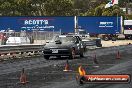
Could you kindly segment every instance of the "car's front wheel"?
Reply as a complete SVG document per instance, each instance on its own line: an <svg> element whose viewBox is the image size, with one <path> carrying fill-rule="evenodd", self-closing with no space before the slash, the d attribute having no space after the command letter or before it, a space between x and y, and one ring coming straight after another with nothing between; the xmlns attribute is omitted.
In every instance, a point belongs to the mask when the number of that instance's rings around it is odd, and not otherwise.
<svg viewBox="0 0 132 88"><path fill-rule="evenodd" d="M72 53L69 57L69 59L74 59L74 55L73 57Z"/></svg>
<svg viewBox="0 0 132 88"><path fill-rule="evenodd" d="M49 60L49 57L51 56L45 56L44 54L44 58L47 60Z"/></svg>
<svg viewBox="0 0 132 88"><path fill-rule="evenodd" d="M75 59L75 54L76 56L75 49L76 48L72 47L71 54L69 57L71 58L69 59Z"/></svg>

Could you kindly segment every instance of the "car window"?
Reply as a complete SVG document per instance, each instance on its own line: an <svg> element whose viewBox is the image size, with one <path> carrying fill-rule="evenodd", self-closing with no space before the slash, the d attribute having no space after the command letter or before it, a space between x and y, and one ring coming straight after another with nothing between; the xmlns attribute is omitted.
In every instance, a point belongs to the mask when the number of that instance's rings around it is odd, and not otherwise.
<svg viewBox="0 0 132 88"><path fill-rule="evenodd" d="M50 42L56 42L54 41L59 40L59 36L54 36Z"/></svg>
<svg viewBox="0 0 132 88"><path fill-rule="evenodd" d="M55 41L60 40L61 42L61 38L58 36L53 40Z"/></svg>
<svg viewBox="0 0 132 88"><path fill-rule="evenodd" d="M67 42L76 42L76 38L71 36L72 37L60 37L62 42L66 43Z"/></svg>
<svg viewBox="0 0 132 88"><path fill-rule="evenodd" d="M60 40L60 41L65 43L69 42L73 42L73 43L77 41L77 38L72 36L54 36L50 42L54 42L58 40Z"/></svg>

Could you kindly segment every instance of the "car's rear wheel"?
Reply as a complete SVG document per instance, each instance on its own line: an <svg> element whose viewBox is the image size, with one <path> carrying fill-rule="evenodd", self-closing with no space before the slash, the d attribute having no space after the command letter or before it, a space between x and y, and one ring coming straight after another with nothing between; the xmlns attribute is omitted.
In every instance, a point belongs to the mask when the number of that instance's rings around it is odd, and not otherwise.
<svg viewBox="0 0 132 88"><path fill-rule="evenodd" d="M44 58L47 60L49 60L49 57L51 56L45 56L44 54Z"/></svg>
<svg viewBox="0 0 132 88"><path fill-rule="evenodd" d="M86 51L86 46L82 49L85 51Z"/></svg>
<svg viewBox="0 0 132 88"><path fill-rule="evenodd" d="M109 39L108 35L107 37L106 35L104 38L105 41L108 41Z"/></svg>
<svg viewBox="0 0 132 88"><path fill-rule="evenodd" d="M83 50L81 50L80 55L80 57L84 57L84 54Z"/></svg>
<svg viewBox="0 0 132 88"><path fill-rule="evenodd" d="M84 57L84 54L82 53L80 53L80 57Z"/></svg>

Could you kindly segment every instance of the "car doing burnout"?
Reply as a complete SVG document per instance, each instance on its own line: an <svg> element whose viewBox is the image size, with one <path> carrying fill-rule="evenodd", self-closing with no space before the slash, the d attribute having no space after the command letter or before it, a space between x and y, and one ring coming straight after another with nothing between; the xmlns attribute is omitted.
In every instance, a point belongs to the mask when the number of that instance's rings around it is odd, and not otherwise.
<svg viewBox="0 0 132 88"><path fill-rule="evenodd" d="M52 56L60 57L63 56L67 56L72 59L76 56L74 55L80 55L80 57L83 57L84 48L81 41L77 38L77 36L62 35L56 35L58 36L54 36L52 40L50 42L46 43L46 45L44 47L43 54L44 52L44 57L45 59L49 59L51 55Z"/></svg>

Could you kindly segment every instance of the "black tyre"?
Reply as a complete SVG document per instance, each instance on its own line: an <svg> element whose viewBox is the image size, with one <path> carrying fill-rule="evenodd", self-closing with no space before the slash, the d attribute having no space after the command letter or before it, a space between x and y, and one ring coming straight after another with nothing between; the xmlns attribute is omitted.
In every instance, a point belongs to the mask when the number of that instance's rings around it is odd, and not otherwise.
<svg viewBox="0 0 132 88"><path fill-rule="evenodd" d="M43 57L47 60L49 60L49 57L51 56L45 56Z"/></svg>
<svg viewBox="0 0 132 88"><path fill-rule="evenodd" d="M102 44L97 44L99 45L95 45L98 47L102 47Z"/></svg>
<svg viewBox="0 0 132 88"><path fill-rule="evenodd" d="M106 41L110 40L109 39L107 36L103 39Z"/></svg>
<svg viewBox="0 0 132 88"><path fill-rule="evenodd" d="M87 50L86 45L84 48L84 52Z"/></svg>
<svg viewBox="0 0 132 88"><path fill-rule="evenodd" d="M72 47L71 55L68 57L71 59L75 59L75 54L76 56L75 50L75 49L76 48Z"/></svg>
<svg viewBox="0 0 132 88"><path fill-rule="evenodd" d="M112 37L112 41L116 41L116 38L114 37Z"/></svg>
<svg viewBox="0 0 132 88"><path fill-rule="evenodd" d="M80 57L84 57L84 55L82 51L80 54Z"/></svg>
<svg viewBox="0 0 132 88"><path fill-rule="evenodd" d="M69 57L69 59L73 59L73 55L71 54Z"/></svg>

